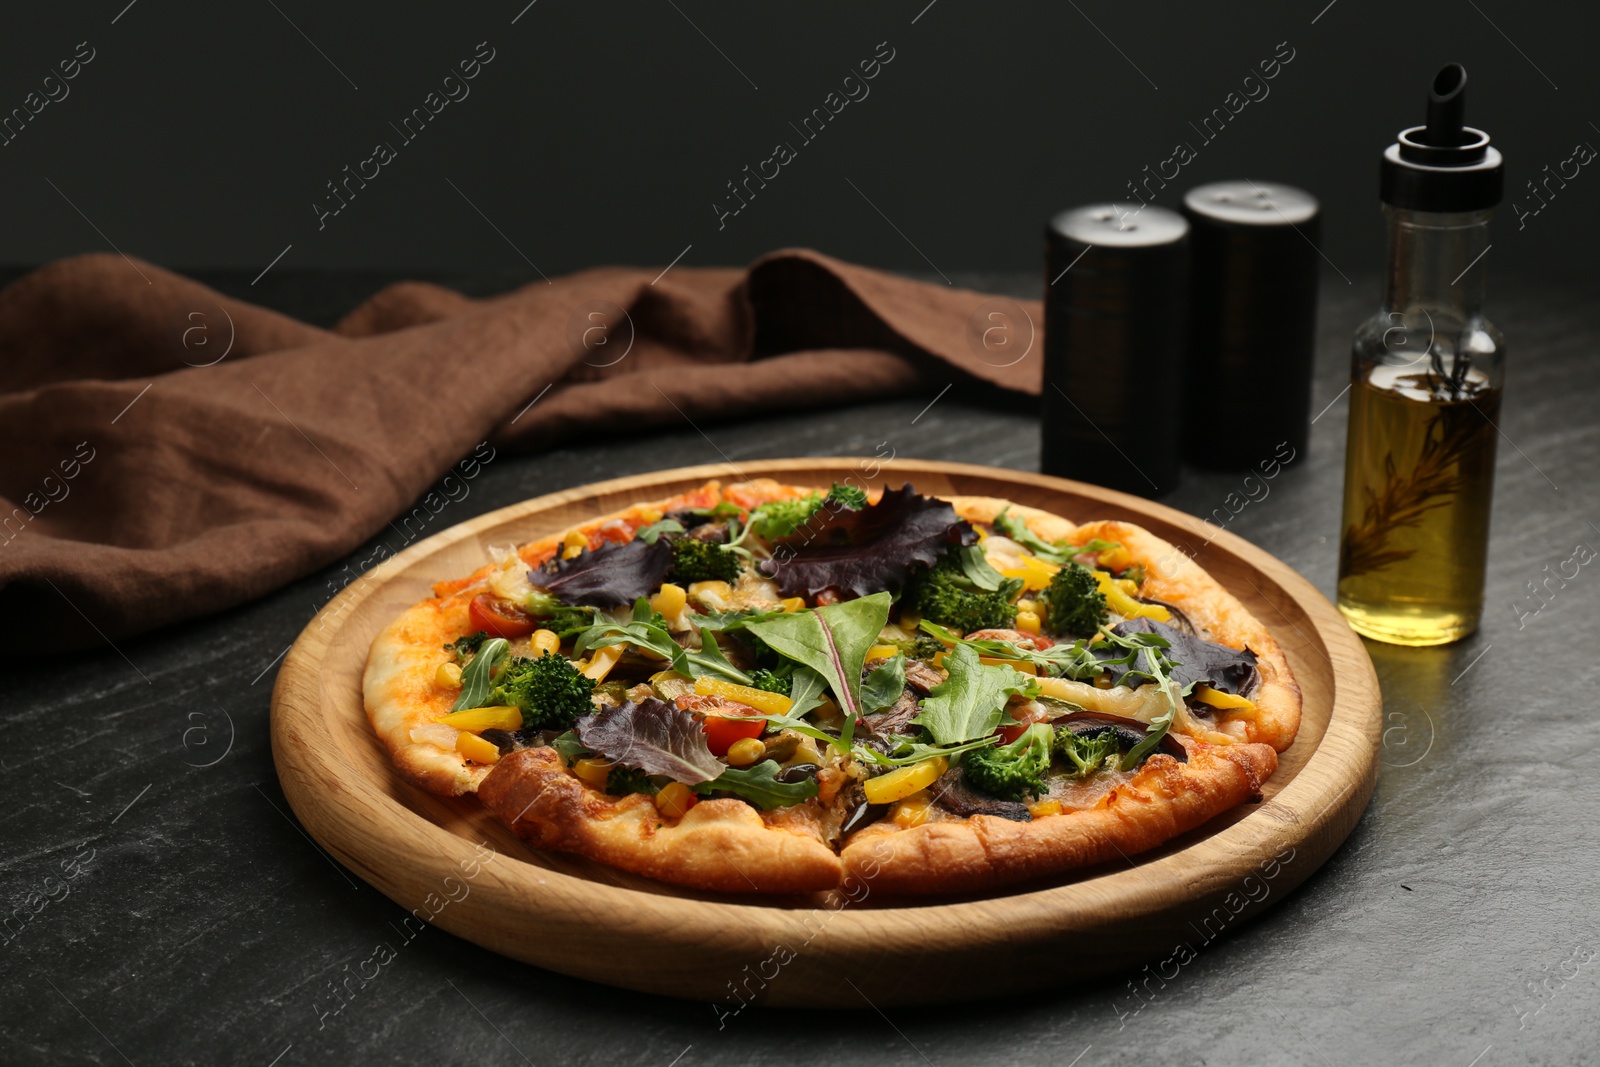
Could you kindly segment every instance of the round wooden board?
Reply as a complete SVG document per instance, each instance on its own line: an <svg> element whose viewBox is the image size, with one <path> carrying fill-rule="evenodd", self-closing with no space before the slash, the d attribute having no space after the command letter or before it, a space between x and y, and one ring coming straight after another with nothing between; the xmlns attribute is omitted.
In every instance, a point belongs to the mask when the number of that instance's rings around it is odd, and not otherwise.
<svg viewBox="0 0 1600 1067"><path fill-rule="evenodd" d="M947 1001L1037 988L1041 974L1088 980L1202 946L1285 894L1318 867L1352 831L1374 788L1382 698L1364 647L1328 601L1289 567L1230 533L1141 498L1051 477L968 465L841 458L766 461L663 471L572 489L492 512L418 543L353 582L308 625L283 662L273 694L272 741L281 787L309 833L341 862L414 915L486 948L548 969L604 983L728 1005L862 1006ZM875 483L910 481L924 494L997 496L1079 520L1122 518L1144 526L1192 555L1272 630L1288 657L1305 698L1300 733L1263 791L1264 797L1131 861L976 900L886 901L865 895L755 901L674 888L574 857L529 849L471 798L447 799L424 793L398 780L364 713L360 680L370 645L381 626L431 593L431 582L467 574L487 561L486 546L522 542L706 482L770 476L789 483L822 485L880 467Z"/></svg>

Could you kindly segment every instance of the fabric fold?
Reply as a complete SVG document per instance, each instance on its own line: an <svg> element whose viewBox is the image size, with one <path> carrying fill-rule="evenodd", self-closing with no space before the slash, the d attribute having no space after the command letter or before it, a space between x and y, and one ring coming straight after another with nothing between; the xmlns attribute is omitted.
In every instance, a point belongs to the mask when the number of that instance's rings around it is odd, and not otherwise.
<svg viewBox="0 0 1600 1067"><path fill-rule="evenodd" d="M545 448L609 425L643 429L888 396L960 375L1036 396L1042 379L1039 346L1012 361L985 347L996 297L912 281L801 249L764 256L747 270L676 268L665 276L632 268L598 268L481 300L416 281L384 288L327 331L223 294L160 268L114 255L88 255L44 266L0 292L0 633L11 653L82 648L238 605L336 560L377 533L482 440L513 449ZM1004 301L1027 321L1006 324L1031 340L1041 322L1038 302Z"/></svg>

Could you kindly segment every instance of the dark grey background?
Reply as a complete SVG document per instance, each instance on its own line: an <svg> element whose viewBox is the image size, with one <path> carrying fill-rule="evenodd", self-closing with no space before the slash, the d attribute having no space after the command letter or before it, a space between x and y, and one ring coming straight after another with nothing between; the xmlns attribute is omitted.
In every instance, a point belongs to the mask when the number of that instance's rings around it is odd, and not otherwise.
<svg viewBox="0 0 1600 1067"><path fill-rule="evenodd" d="M1245 176L1300 184L1324 200L1327 268L1350 276L1377 268L1383 231L1376 205L1376 161L1399 127L1421 123L1425 90L1439 64L1458 59L1470 70L1469 120L1489 130L1508 158L1508 196L1531 204L1522 183L1600 137L1592 49L1600 18L1593 5L1547 0L1321 0L1172 3L776 2L506 0L407 5L299 0L98 0L91 4L13 5L0 19L0 114L20 105L55 63L87 39L98 56L0 157L0 263L29 264L110 245L174 268L231 267L254 275L292 244L279 265L478 271L534 265L550 276L610 262L663 266L690 246L682 264L739 265L782 245L805 245L866 264L923 271L1038 270L1042 220L1069 205L1127 196L1126 183L1189 140L1200 155L1156 201L1171 207L1192 183ZM1508 203L1496 228L1490 278L1511 273L1592 276L1600 181L1585 169L1520 231ZM462 102L448 105L415 142L401 147L390 128L483 40L497 52ZM400 157L320 232L312 205L345 165L355 166L380 138L396 141ZM895 60L808 146L790 130L884 40ZM1212 144L1191 129L1283 41L1296 57ZM711 205L746 165L756 166L780 139L796 142L800 156L721 231Z"/></svg>
<svg viewBox="0 0 1600 1067"><path fill-rule="evenodd" d="M1136 1012L1130 973L1088 989L1073 988L1074 959L1099 949L1092 936L1038 976L1033 993L992 1001L984 973L971 973L971 1002L955 1006L799 1012L749 1007L718 1026L725 1007L626 993L522 965L430 928L401 947L402 909L325 858L293 821L273 770L268 734L269 692L278 658L378 542L253 604L83 654L0 662L0 810L5 811L0 900L8 914L33 892L60 891L60 864L92 848L86 869L0 948L0 1062L7 1064L456 1064L702 1067L839 1063L875 1067L983 1064L1076 1067L1283 1064L1299 1067L1561 1067L1594 1062L1600 939L1593 889L1600 874L1600 737L1595 562L1541 608L1526 587L1584 543L1599 546L1593 357L1599 338L1587 299L1573 290L1518 282L1502 286L1500 318L1508 335L1539 356L1513 365L1504 408L1483 630L1455 646L1416 650L1369 644L1387 704L1376 796L1346 844L1296 891L1273 892L1259 921L1227 931ZM794 455L872 455L887 440L898 454L1037 469L1039 420L961 389L936 400L938 383L921 395L855 407L690 427L493 460L426 533L544 492L660 467ZM1313 427L1311 445L1227 525L1333 593L1347 405L1335 401ZM253 290L270 305L325 325L383 279L282 272ZM1374 280L1326 284L1315 389L1318 407L1337 397L1348 377L1348 330ZM1191 474L1166 503L1206 516L1240 489L1239 474ZM398 956L337 1015L330 989L388 942ZM1025 292L1032 276L970 278L984 290ZM205 279L243 294L249 275Z"/></svg>

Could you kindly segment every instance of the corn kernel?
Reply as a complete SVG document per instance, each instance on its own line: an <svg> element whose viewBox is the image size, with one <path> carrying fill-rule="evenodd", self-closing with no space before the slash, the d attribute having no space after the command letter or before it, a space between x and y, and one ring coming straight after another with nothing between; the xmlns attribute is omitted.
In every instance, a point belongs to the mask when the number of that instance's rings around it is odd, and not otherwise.
<svg viewBox="0 0 1600 1067"><path fill-rule="evenodd" d="M1042 630L1041 618L1037 612L1032 610L1019 610L1016 619L1016 628L1022 632L1032 634L1040 634Z"/></svg>
<svg viewBox="0 0 1600 1067"><path fill-rule="evenodd" d="M890 645L875 645L870 647L866 654L866 660L883 659L890 659L900 651L896 646Z"/></svg>
<svg viewBox="0 0 1600 1067"><path fill-rule="evenodd" d="M447 662L439 665L435 675L435 684L441 688L458 688L461 683L461 667L455 663Z"/></svg>
<svg viewBox="0 0 1600 1067"><path fill-rule="evenodd" d="M1047 799L1027 803L1027 807L1031 816L1036 819L1061 814L1062 806L1059 801Z"/></svg>
<svg viewBox="0 0 1600 1067"><path fill-rule="evenodd" d="M805 608L805 602L803 598L799 597L782 598L781 604L785 612L792 613L800 611Z"/></svg>
<svg viewBox="0 0 1600 1067"><path fill-rule="evenodd" d="M650 598L650 604L653 610L670 620L676 617L684 608L687 600L685 591L681 586L671 583L664 583L656 595Z"/></svg>
<svg viewBox="0 0 1600 1067"><path fill-rule="evenodd" d="M725 602L733 591L727 582L717 580L690 583L687 592L689 597L715 610L722 610Z"/></svg>
<svg viewBox="0 0 1600 1067"><path fill-rule="evenodd" d="M927 790L923 789L896 804L892 816L893 821L903 829L908 829L921 825L927 821L930 808L930 799L927 795Z"/></svg>
<svg viewBox="0 0 1600 1067"><path fill-rule="evenodd" d="M788 696L737 684L706 676L696 679L694 689L697 694L718 697L746 705L764 714L780 715L789 711L793 702Z"/></svg>
<svg viewBox="0 0 1600 1067"><path fill-rule="evenodd" d="M475 734L464 731L458 734L456 745L457 751L463 756L475 763L486 765L497 763L501 757L497 746Z"/></svg>
<svg viewBox="0 0 1600 1067"><path fill-rule="evenodd" d="M638 516L646 526L661 521L663 514L660 510L652 507L639 508Z"/></svg>
<svg viewBox="0 0 1600 1067"><path fill-rule="evenodd" d="M729 747L725 759L731 766L740 767L748 766L765 757L765 745L759 738L740 738Z"/></svg>
<svg viewBox="0 0 1600 1067"><path fill-rule="evenodd" d="M572 765L573 773L587 784L598 790L604 790L610 772L615 765L610 761L592 757L579 759Z"/></svg>
<svg viewBox="0 0 1600 1067"><path fill-rule="evenodd" d="M554 632L547 629L539 629L532 635L531 644L535 653L539 655L558 653L560 645L560 637Z"/></svg>
<svg viewBox="0 0 1600 1067"><path fill-rule="evenodd" d="M1024 597L1017 601L1016 606L1019 612L1024 611L1039 613L1040 609L1038 602L1033 599Z"/></svg>
<svg viewBox="0 0 1600 1067"><path fill-rule="evenodd" d="M563 547L562 558L567 559L574 558L588 546L588 536L575 529L564 536L562 543Z"/></svg>
<svg viewBox="0 0 1600 1067"><path fill-rule="evenodd" d="M688 786L678 782L672 782L661 788L656 794L654 800L659 813L668 818L681 819L696 802L693 792Z"/></svg>

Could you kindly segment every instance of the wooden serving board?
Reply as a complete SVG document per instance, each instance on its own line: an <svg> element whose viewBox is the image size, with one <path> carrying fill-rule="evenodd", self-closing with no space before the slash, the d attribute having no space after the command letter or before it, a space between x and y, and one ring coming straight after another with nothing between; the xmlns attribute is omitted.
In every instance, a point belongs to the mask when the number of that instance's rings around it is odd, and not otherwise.
<svg viewBox="0 0 1600 1067"><path fill-rule="evenodd" d="M748 1002L803 1006L855 1006L937 1002L1037 988L1041 974L1088 980L1200 948L1287 893L1316 869L1352 831L1374 788L1382 703L1371 661L1331 603L1286 565L1228 532L1144 499L1061 479L970 465L842 459L768 461L670 470L575 488L498 510L435 535L377 566L331 601L302 633L283 662L273 694L272 749L285 795L310 834L342 863L416 916L493 951L566 974L645 991L739 1006ZM866 895L753 900L678 889L574 857L531 850L470 798L438 798L400 782L367 722L360 681L370 644L382 625L430 593L431 582L466 575L487 561L486 546L521 542L716 479L761 478L823 486L871 468L890 486L909 480L924 494L997 496L1079 520L1121 518L1140 524L1187 551L1271 629L1285 651L1305 697L1300 732L1256 805L1246 805L1150 853L984 899L893 901Z"/></svg>

